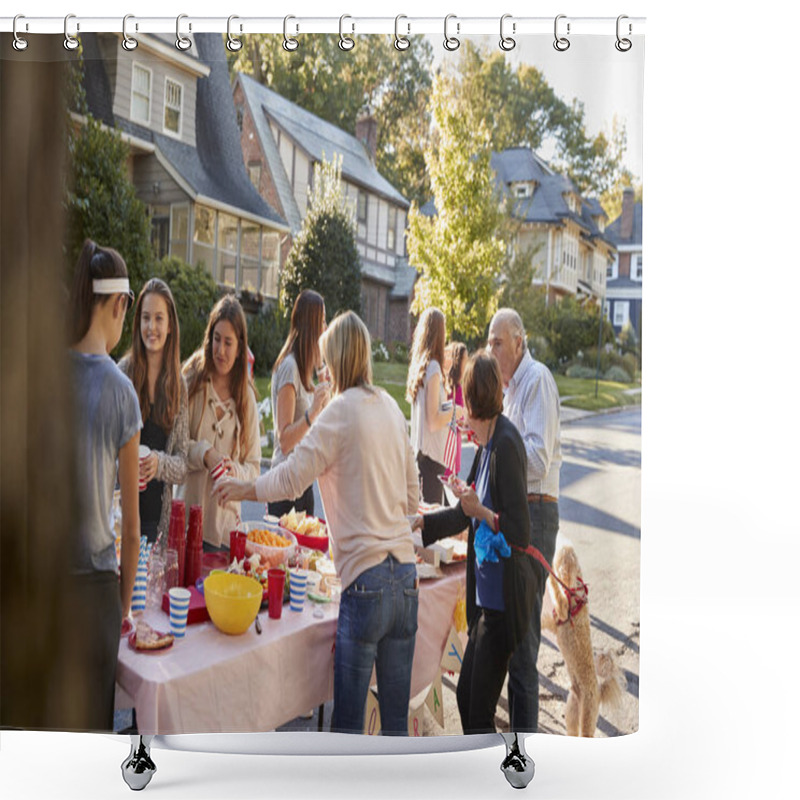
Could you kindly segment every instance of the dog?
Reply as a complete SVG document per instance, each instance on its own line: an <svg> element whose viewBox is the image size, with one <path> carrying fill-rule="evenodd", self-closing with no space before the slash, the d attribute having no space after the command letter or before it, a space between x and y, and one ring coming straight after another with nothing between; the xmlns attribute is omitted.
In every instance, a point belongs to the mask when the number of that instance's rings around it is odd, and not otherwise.
<svg viewBox="0 0 800 800"><path fill-rule="evenodd" d="M620 705L625 679L608 650L595 655L592 648L588 604L588 596L575 549L566 543L556 553L553 563L553 570L558 577L571 591L567 591L551 574L547 581L547 592L553 608L544 607L542 615L542 628L555 633L558 645L567 666L571 683L566 705L566 729L569 736L594 737L600 706L614 708Z"/></svg>

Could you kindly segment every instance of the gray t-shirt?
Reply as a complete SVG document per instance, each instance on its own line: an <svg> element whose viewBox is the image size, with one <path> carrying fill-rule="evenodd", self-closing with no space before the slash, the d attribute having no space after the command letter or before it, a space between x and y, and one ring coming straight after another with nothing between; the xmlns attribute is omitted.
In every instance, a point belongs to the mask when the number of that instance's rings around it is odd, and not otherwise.
<svg viewBox="0 0 800 800"><path fill-rule="evenodd" d="M286 460L287 456L282 452L278 439L277 400L278 394L285 385L290 384L294 386L296 396L294 416L290 424L297 422L304 414L305 410L310 410L313 398L313 392L307 392L302 384L297 363L293 354L289 353L281 362L273 375L271 389L271 396L274 424L274 447L272 461L273 467Z"/></svg>
<svg viewBox="0 0 800 800"><path fill-rule="evenodd" d="M76 572L103 571L117 571L115 540L111 516L119 450L143 427L137 395L131 382L109 356L80 353L70 349L75 410L75 436L78 494L81 522L77 550L74 555L73 567Z"/></svg>

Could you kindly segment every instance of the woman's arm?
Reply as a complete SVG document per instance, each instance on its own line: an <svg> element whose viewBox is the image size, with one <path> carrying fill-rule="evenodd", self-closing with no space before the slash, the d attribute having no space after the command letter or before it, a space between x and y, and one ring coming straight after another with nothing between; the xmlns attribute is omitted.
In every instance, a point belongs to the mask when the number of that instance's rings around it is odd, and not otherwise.
<svg viewBox="0 0 800 800"><path fill-rule="evenodd" d="M446 508L427 514L423 515L422 536L423 544L427 546L440 539L461 533L470 523L469 519L462 509L460 503L454 507Z"/></svg>
<svg viewBox="0 0 800 800"><path fill-rule="evenodd" d="M138 432L119 450L119 479L121 494L122 523L121 546L120 590L123 618L129 615L139 555L140 533L138 478L139 469L138 456L140 433Z"/></svg>
<svg viewBox="0 0 800 800"><path fill-rule="evenodd" d="M155 476L158 480L171 484L180 484L184 483L188 469L188 449L189 445L188 422L188 407L185 386L182 386L179 412L174 422L173 434L174 440L173 453L169 454L156 451L158 461Z"/></svg>
<svg viewBox="0 0 800 800"><path fill-rule="evenodd" d="M440 398L441 374L437 372L431 375L428 379L425 390L426 395L425 399L426 407L426 423L429 429L434 432L440 430L448 424L452 415L452 410L441 410L439 399Z"/></svg>

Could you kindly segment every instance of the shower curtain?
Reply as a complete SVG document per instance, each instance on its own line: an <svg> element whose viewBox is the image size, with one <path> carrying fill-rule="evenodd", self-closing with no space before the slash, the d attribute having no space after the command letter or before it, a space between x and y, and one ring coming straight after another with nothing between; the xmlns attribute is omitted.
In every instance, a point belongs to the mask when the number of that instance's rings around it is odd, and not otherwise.
<svg viewBox="0 0 800 800"><path fill-rule="evenodd" d="M2 38L3 273L2 278L2 728L92 731L85 712L97 699L88 677L102 647L98 633L65 601L82 524L75 492L84 463L70 469L76 449L64 328L72 269L85 238L123 255L134 295L155 275L169 282L178 308L183 360L202 344L208 315L220 294L233 294L246 315L253 385L261 408L262 474L271 468L275 408L268 403L271 368L287 333L292 302L303 288L322 293L330 321L339 310L355 309L371 336L373 377L410 421L415 403L405 392L417 323L431 307L443 312L447 344L463 342L470 355L489 347L503 375L503 412L526 454L513 468L526 517L520 540L530 553L475 545L475 536L449 537L443 548L416 539L419 600L404 634L416 639L407 695L409 736L461 735L464 719L457 698L489 694L494 729L611 737L638 730L642 306L642 36L628 49L613 35L572 37L556 23L556 36L513 36L509 21L501 48L496 35L458 36L453 23L439 36L387 36L351 34L245 34L241 49L226 49L223 34L186 34L179 49L172 34L137 34L138 47L121 47L129 33L80 33L78 49L67 51L60 36L32 36L25 51ZM162 651L143 653L127 635L119 637L113 718L104 730L167 733L333 730L337 619L351 585L340 599L325 596L275 620L259 611L262 631L226 636L210 620L188 625L186 635ZM471 435L469 414L462 436L461 479L474 475L479 500L500 518L490 535L514 539L502 486L491 493L490 445ZM364 702L364 735L381 733L379 679L372 676ZM129 619L169 633L169 614L156 602ZM138 334L130 311L111 357L117 362ZM443 356L437 375L443 403L459 382ZM264 525L264 503L245 502L240 516L254 528ZM513 642L504 618L513 613L526 627ZM317 515L324 518L325 495L316 488ZM404 508L410 518L432 506ZM488 643L489 619L500 644Z"/></svg>

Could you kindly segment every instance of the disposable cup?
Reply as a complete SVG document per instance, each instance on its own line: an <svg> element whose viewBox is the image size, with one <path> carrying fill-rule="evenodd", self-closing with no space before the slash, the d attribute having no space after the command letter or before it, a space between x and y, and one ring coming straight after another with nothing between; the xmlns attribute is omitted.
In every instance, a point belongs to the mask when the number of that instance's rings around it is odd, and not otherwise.
<svg viewBox="0 0 800 800"><path fill-rule="evenodd" d="M142 460L149 456L151 452L150 448L148 446L139 444L139 462L140 474L141 476L141 472ZM146 490L147 482L142 480L140 476L139 480L139 492Z"/></svg>
<svg viewBox="0 0 800 800"><path fill-rule="evenodd" d="M268 571L268 614L270 618L278 619L282 616L283 599L286 573L282 569L273 568Z"/></svg>
<svg viewBox="0 0 800 800"><path fill-rule="evenodd" d="M307 579L307 593L318 593L320 586L321 578L321 574L315 571L309 571Z"/></svg>
<svg viewBox="0 0 800 800"><path fill-rule="evenodd" d="M179 555L177 551L173 549L168 549L166 553L165 574L165 587L167 591L174 587L178 587L180 583L179 570Z"/></svg>
<svg viewBox="0 0 800 800"><path fill-rule="evenodd" d="M299 612L302 611L305 603L308 572L305 570L299 570L295 569L290 571L290 610Z"/></svg>
<svg viewBox="0 0 800 800"><path fill-rule="evenodd" d="M341 579L337 577L329 576L326 579L326 588L332 602L339 602L340 600L342 588L341 583Z"/></svg>
<svg viewBox="0 0 800 800"><path fill-rule="evenodd" d="M181 587L174 587L169 590L169 600L170 632L177 638L182 638L185 634L188 612L191 595L188 589Z"/></svg>
<svg viewBox="0 0 800 800"><path fill-rule="evenodd" d="M234 530L230 532L230 560L231 564L234 559L241 560L245 557L245 553L247 537L247 533L244 531L238 531Z"/></svg>
<svg viewBox="0 0 800 800"><path fill-rule="evenodd" d="M223 461L220 461L211 471L211 476L212 480L216 482L226 471L225 465Z"/></svg>

